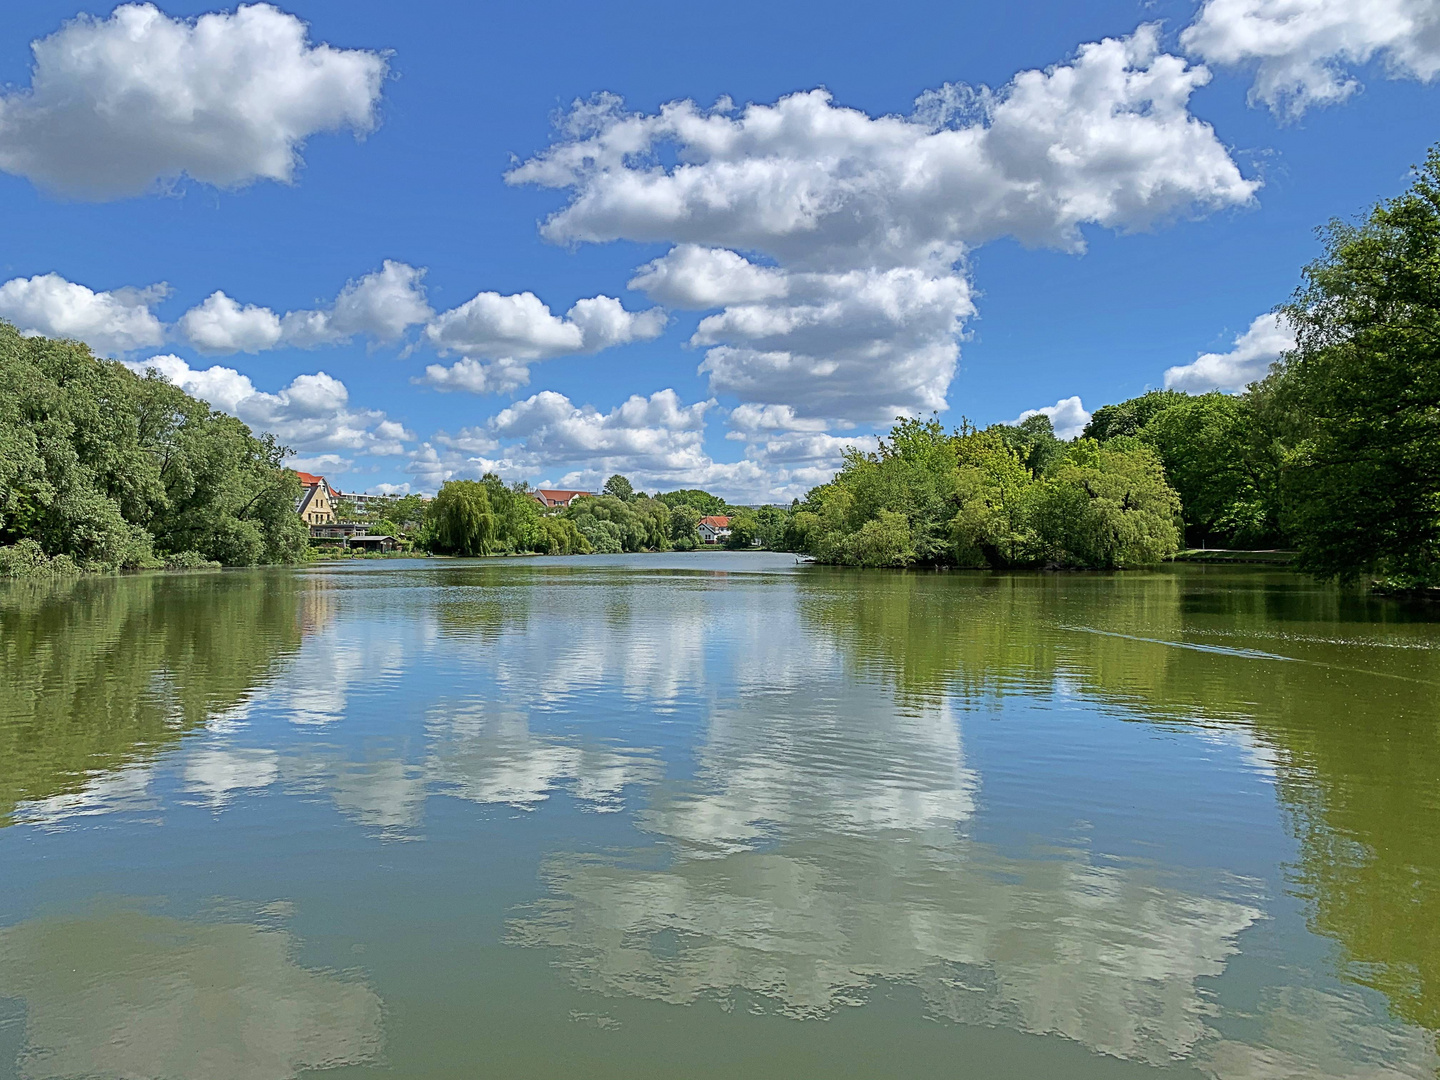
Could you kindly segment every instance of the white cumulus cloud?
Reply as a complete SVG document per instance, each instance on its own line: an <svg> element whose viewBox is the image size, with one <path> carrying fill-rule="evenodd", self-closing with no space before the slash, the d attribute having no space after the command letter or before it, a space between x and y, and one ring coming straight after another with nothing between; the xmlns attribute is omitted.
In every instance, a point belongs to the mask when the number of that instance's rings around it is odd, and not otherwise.
<svg viewBox="0 0 1440 1080"><path fill-rule="evenodd" d="M351 408L345 383L324 372L297 375L288 385L274 393L257 390L249 377L232 368L217 365L202 369L193 369L185 359L168 354L126 364L139 373L151 369L191 395L209 402L212 407L236 416L254 428L274 434L282 444L300 452L348 451L379 455L401 455L416 437L397 422L389 419L383 411Z"/></svg>
<svg viewBox="0 0 1440 1080"><path fill-rule="evenodd" d="M1077 438L1091 419L1091 413L1085 409L1079 396L1072 396L1058 400L1054 405L1024 411L1011 423L1017 425L1034 416L1041 415L1049 417L1057 437L1066 440Z"/></svg>
<svg viewBox="0 0 1440 1080"><path fill-rule="evenodd" d="M137 195L183 177L226 188L264 179L289 182L295 174L304 140L317 133L348 128L361 135L373 129L387 62L378 52L310 44L304 22L268 4L251 4L189 20L170 18L149 3L118 6L108 19L80 15L52 35L31 43L34 60L29 87L0 94L0 168L66 196L99 200Z"/></svg>
<svg viewBox="0 0 1440 1080"><path fill-rule="evenodd" d="M391 260L385 260L381 269L347 283L329 310L304 310L288 312L281 321L285 343L305 347L343 343L361 334L383 342L398 340L410 326L425 324L433 315L422 284L426 270Z"/></svg>
<svg viewBox="0 0 1440 1080"><path fill-rule="evenodd" d="M463 358L452 366L429 365L420 381L442 390L464 390L475 393L507 392L529 383L528 363L560 356L596 352L606 348L657 337L665 330L666 314L659 307L636 313L625 309L618 299L604 295L578 300L563 317L554 315L548 306L531 292L506 295L487 290L458 307L435 316L425 328L425 337L443 356L458 353Z"/></svg>
<svg viewBox="0 0 1440 1080"><path fill-rule="evenodd" d="M388 259L379 270L347 283L329 308L288 311L282 316L266 306L242 304L218 290L201 304L184 313L176 325L182 337L198 349L210 354L251 353L287 346L305 348L346 343L360 334L382 343L399 339L409 327L425 323L433 315L422 284L426 270Z"/></svg>
<svg viewBox="0 0 1440 1080"><path fill-rule="evenodd" d="M218 289L201 304L185 312L177 323L179 331L190 344L204 353L225 354L238 352L255 353L273 348L282 340L281 319L270 309L250 304L242 305Z"/></svg>
<svg viewBox="0 0 1440 1080"><path fill-rule="evenodd" d="M1000 91L951 85L922 96L913 115L875 117L838 105L821 89L735 109L727 99L708 111L689 101L672 102L653 114L627 112L613 94L576 104L551 148L510 170L507 181L568 190L568 203L543 223L543 235L558 243L626 240L674 244L670 253L641 267L630 284L668 307L721 310L703 320L691 344L708 349L702 367L714 392L734 393L747 406L789 406L796 418L841 423L880 422L941 408L956 370L962 322L975 312L963 262L970 248L1001 236L1080 252L1085 224L1134 231L1177 217L1248 204L1259 182L1244 178L1212 128L1187 110L1191 94L1210 79L1208 69L1160 52L1156 27L1144 26L1128 37L1087 44L1066 64L1019 74Z"/></svg>
<svg viewBox="0 0 1440 1080"><path fill-rule="evenodd" d="M1215 390L1240 391L1252 382L1264 378L1271 364L1296 344L1293 329L1282 317L1274 313L1267 313L1254 319L1248 329L1236 337L1233 348L1227 353L1205 353L1191 363L1166 369L1164 380L1166 388L1198 393Z"/></svg>
<svg viewBox="0 0 1440 1080"><path fill-rule="evenodd" d="M438 364L427 365L424 375L411 381L429 385L442 392L456 390L479 394L510 392L528 384L530 376L528 365L507 358L494 361L481 361L466 357L449 366Z"/></svg>
<svg viewBox="0 0 1440 1080"><path fill-rule="evenodd" d="M1360 87L1350 68L1378 60L1390 78L1410 78L1428 82L1440 74L1440 6L1432 0L1206 0L1194 23L1181 32L1180 42L1188 52L1212 64L1254 68L1255 78L1250 93L1251 101L1265 104L1279 116L1297 117L1309 107L1344 101Z"/></svg>
<svg viewBox="0 0 1440 1080"><path fill-rule="evenodd" d="M150 310L150 305L164 298L170 290L164 283L143 289L129 288L98 292L52 273L12 279L0 286L0 317L12 323L24 335L82 340L96 352L109 355L144 347L160 346L165 340L165 326Z"/></svg>

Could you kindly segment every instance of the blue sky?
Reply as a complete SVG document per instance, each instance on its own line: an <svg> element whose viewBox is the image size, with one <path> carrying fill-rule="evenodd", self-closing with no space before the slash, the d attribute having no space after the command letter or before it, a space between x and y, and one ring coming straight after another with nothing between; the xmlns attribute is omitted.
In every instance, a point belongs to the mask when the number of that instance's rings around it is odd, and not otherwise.
<svg viewBox="0 0 1440 1080"><path fill-rule="evenodd" d="M434 490L442 480L496 470L507 479L592 488L619 470L647 489L702 485L744 501L788 498L827 478L847 445L869 446L899 411L990 423L1048 406L1064 431L1097 406L1159 386L1238 389L1285 346L1286 330L1265 317L1317 251L1314 227L1399 191L1435 136L1440 7L1434 0L1287 0L1213 0L1197 3L786 5L472 5L327 1L236 9L187 4L115 9L26 0L9 6L0 46L0 314L26 330L81 337L102 353L157 370L292 445L296 460L348 490Z"/></svg>

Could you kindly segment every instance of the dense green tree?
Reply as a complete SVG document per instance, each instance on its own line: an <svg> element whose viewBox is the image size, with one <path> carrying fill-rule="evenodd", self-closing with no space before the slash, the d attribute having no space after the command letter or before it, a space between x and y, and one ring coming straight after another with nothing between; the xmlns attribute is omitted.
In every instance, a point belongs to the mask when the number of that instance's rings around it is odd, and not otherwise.
<svg viewBox="0 0 1440 1080"><path fill-rule="evenodd" d="M636 494L629 480L624 475L616 474L608 478L602 490L603 494L625 501L632 499Z"/></svg>
<svg viewBox="0 0 1440 1080"><path fill-rule="evenodd" d="M139 376L118 363L96 359L82 343L20 336L11 325L0 324L0 546L31 538L50 556L67 555L90 567L160 566L165 555L190 551L231 565L303 559L308 542L305 527L293 510L299 481L281 465L286 452L269 436L256 436L238 419L216 412L156 375Z"/></svg>
<svg viewBox="0 0 1440 1080"><path fill-rule="evenodd" d="M580 533L597 553L633 552L645 550L671 550L670 510L662 501L642 496L625 501L615 496L603 495L579 500L563 512L563 516L574 522Z"/></svg>
<svg viewBox="0 0 1440 1080"><path fill-rule="evenodd" d="M698 525L702 516L701 512L689 503L681 502L669 506L670 534L671 542L675 550L687 551L695 549L700 543Z"/></svg>
<svg viewBox="0 0 1440 1080"><path fill-rule="evenodd" d="M487 484L481 481L465 480L452 480L444 483L430 506L427 518L427 546L434 551L462 556L488 555L495 550L499 533L497 519L491 504Z"/></svg>
<svg viewBox="0 0 1440 1080"><path fill-rule="evenodd" d="M1159 458L1146 447L1127 449L1083 439L1072 445L1049 475L1036 485L1030 518L1041 553L1047 562L1060 566L1115 569L1156 563L1179 550L1180 499L1168 484Z"/></svg>
<svg viewBox="0 0 1440 1080"><path fill-rule="evenodd" d="M1194 544L1252 546L1276 542L1280 536L1275 457L1266 453L1256 416L1256 403L1249 397L1212 392L1179 400L1153 414L1138 434L1140 441L1156 450L1168 480L1181 499L1187 540Z"/></svg>
<svg viewBox="0 0 1440 1080"><path fill-rule="evenodd" d="M1149 420L1158 412L1185 399L1187 395L1179 391L1165 390L1151 392L1119 403L1103 406L1095 411L1082 433L1082 437L1103 442L1119 436L1137 436Z"/></svg>
<svg viewBox="0 0 1440 1080"><path fill-rule="evenodd" d="M753 547L760 534L760 521L755 511L747 508L739 510L730 516L729 535L726 539L726 546L732 549L748 549Z"/></svg>
<svg viewBox="0 0 1440 1080"><path fill-rule="evenodd" d="M1333 222L1322 232L1324 254L1304 270L1304 282L1284 311L1297 333L1297 347L1270 378L1269 394L1292 422L1291 443L1282 478L1286 523L1298 549L1300 566L1317 574L1349 580L1364 576L1402 587L1440 587L1440 150L1433 149L1407 192L1380 204L1359 224Z"/></svg>
<svg viewBox="0 0 1440 1080"><path fill-rule="evenodd" d="M756 535L761 542L761 546L773 550L784 550L787 525L791 514L786 508L770 505L759 506L755 511L757 526Z"/></svg>
<svg viewBox="0 0 1440 1080"><path fill-rule="evenodd" d="M997 567L1027 564L1035 557L1036 541L1030 521L1032 476L1005 431L997 427L981 432L964 432L953 441L957 460L956 509L949 525L955 560L959 565Z"/></svg>
<svg viewBox="0 0 1440 1080"><path fill-rule="evenodd" d="M693 507L700 516L725 515L732 509L724 499L700 489L680 489L659 494L655 497L672 509L683 505Z"/></svg>
<svg viewBox="0 0 1440 1080"><path fill-rule="evenodd" d="M873 454L852 451L832 483L813 490L793 515L788 531L797 544L823 561L866 566L901 566L913 563L1000 567L1044 564L1080 568L1117 568L1156 562L1177 550L1179 503L1155 454L1132 438L1103 446L1090 439L1067 444L1040 476L1031 471L999 426L978 433L968 426L947 435L936 421L901 420Z"/></svg>
<svg viewBox="0 0 1440 1080"><path fill-rule="evenodd" d="M1033 475L1043 474L1059 457L1063 452L1065 444L1055 436L1052 419L1042 413L1027 418L1018 425L995 425L991 428L1017 456Z"/></svg>

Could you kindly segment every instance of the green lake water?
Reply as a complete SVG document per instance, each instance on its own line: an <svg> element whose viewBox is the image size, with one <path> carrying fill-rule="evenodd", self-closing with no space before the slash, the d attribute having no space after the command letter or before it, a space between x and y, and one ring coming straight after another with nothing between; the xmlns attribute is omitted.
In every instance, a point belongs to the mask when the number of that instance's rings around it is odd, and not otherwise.
<svg viewBox="0 0 1440 1080"><path fill-rule="evenodd" d="M760 553L462 561L372 561L304 569L144 576L0 587L0 1077L279 1078L1024 1077L1435 1078L1440 1069L1440 615L1361 596L1267 569L1184 565L1117 575L847 572Z"/></svg>

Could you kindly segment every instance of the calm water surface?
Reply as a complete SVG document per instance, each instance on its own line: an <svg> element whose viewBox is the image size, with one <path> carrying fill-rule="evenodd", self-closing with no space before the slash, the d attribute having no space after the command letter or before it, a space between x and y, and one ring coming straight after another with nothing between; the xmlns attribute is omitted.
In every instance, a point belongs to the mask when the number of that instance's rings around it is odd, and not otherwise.
<svg viewBox="0 0 1440 1080"><path fill-rule="evenodd" d="M1271 571L1190 566L1121 576L846 573L764 554L366 563L308 569L144 577L0 588L0 1076L276 1080L321 1070L328 1077L1000 1077L1436 1078L1440 1068L1440 625L1433 613L1354 596Z"/></svg>

